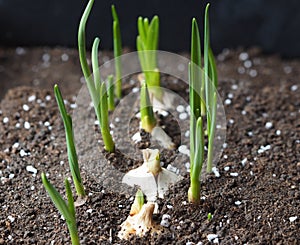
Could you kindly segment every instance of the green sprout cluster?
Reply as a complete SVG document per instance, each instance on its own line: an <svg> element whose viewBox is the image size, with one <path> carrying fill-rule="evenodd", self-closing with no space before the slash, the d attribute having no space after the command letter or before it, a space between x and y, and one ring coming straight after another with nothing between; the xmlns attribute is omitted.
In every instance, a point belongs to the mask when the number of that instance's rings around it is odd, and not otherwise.
<svg viewBox="0 0 300 245"><path fill-rule="evenodd" d="M137 27L138 25L138 35L136 41L136 45L141 66L147 85L152 93L153 93L155 97L161 100L163 95L162 91L160 87L160 73L158 68L157 59L157 55L159 32L159 20L158 16L154 16L150 23L149 22L148 18L139 17Z"/></svg>
<svg viewBox="0 0 300 245"><path fill-rule="evenodd" d="M190 119L190 182L191 182L188 194L188 198L190 202L197 203L200 201L200 179L204 158L204 147L205 145L204 138L203 119L206 115L208 145L207 162L207 171L209 174L212 170L214 137L215 133L216 121L217 99L216 93L217 81L217 74L215 60L210 46L209 33L209 18L208 14L209 4L207 4L205 11L204 38L204 58L203 73L201 70L202 66L201 61L201 47L200 36L197 22L195 18L192 21L191 50L191 61L189 65L189 80L190 90L189 90L191 114Z"/></svg>
<svg viewBox="0 0 300 245"><path fill-rule="evenodd" d="M67 145L67 150L69 165L71 172L72 177L78 197L77 201L77 205L81 205L85 203L87 197L85 192L80 173L74 139L72 123L72 117L67 113L61 93L58 86L56 84L54 87L54 93L64 125ZM69 181L65 178L65 186L68 202L66 203L62 197L56 189L48 180L45 174L43 172L41 175L42 182L51 199L56 207L63 216L66 221L69 231L71 238L72 244L75 245L79 244L78 234L76 221L74 200L71 189Z"/></svg>
<svg viewBox="0 0 300 245"><path fill-rule="evenodd" d="M206 5L204 23L204 40L203 65L202 61L200 35L196 19L192 19L191 44L191 61L189 65L189 82L190 118L190 187L188 191L188 202L200 203L200 180L204 158L205 139L207 139L208 148L207 157L207 172L212 172L213 151L216 122L217 100L216 90L218 82L215 59L210 46L209 29L209 18L208 14L209 4ZM119 19L114 4L111 9L113 20L113 37L115 64L115 74L107 77L106 82L102 80L99 69L98 52L100 40L97 36L94 40L91 52L91 70L87 61L85 33L86 24L95 0L89 0L81 19L78 31L78 46L80 63L87 86L93 105L106 151L111 152L115 151L115 145L109 128L109 111L113 111L115 107L115 97L120 99L122 95L122 74L121 59L122 49ZM156 130L156 134L164 136L160 138L168 139L163 131L158 127L151 102L153 97L163 102L163 92L160 86L160 72L158 68L157 54L159 31L159 19L157 15L149 22L148 18L139 17L137 22L138 32L136 43L139 58L144 77L141 81L140 103L141 123L143 129L147 132L152 133ZM86 195L80 174L74 139L71 116L67 113L61 93L57 85L54 85L54 92L65 129L68 157L72 177L76 190L79 199L85 199ZM43 172L41 178L44 186L53 202L66 221L71 237L72 244L79 244L74 201L69 181L65 179L65 186L67 198L67 203L51 183ZM144 195L140 189L136 195L135 201L131 211L139 213L144 205ZM153 203L147 208L153 213L154 207ZM208 214L208 221L212 218L212 214ZM160 165L159 156L156 162Z"/></svg>
<svg viewBox="0 0 300 245"><path fill-rule="evenodd" d="M115 150L115 146L114 142L110 133L109 123L108 106L108 97L105 82L101 81L98 59L98 49L100 41L99 37L94 39L92 50L92 60L93 78L91 71L87 62L85 42L85 33L86 23L94 2L94 0L90 0L83 14L79 25L78 36L78 45L80 61L81 66L94 107L97 118L99 122L100 129L105 147L108 152L112 152ZM112 102L113 93L110 92L110 102ZM107 89L111 92L111 88Z"/></svg>

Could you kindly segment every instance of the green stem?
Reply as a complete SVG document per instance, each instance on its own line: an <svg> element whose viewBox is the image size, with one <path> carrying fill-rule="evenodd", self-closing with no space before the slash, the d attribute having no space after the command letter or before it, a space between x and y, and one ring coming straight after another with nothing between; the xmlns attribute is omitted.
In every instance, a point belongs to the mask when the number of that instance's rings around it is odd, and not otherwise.
<svg viewBox="0 0 300 245"><path fill-rule="evenodd" d="M105 147L105 149L109 152L113 152L115 148L114 142L110 133L110 130L108 116L109 118L108 111L108 98L106 88L106 86L104 82L101 85L100 92L100 96L101 118L101 124L100 124L102 136Z"/></svg>
<svg viewBox="0 0 300 245"><path fill-rule="evenodd" d="M108 96L108 109L109 111L113 111L115 109L114 98L114 79L113 75L109 75L107 79L108 86L107 90Z"/></svg>
<svg viewBox="0 0 300 245"><path fill-rule="evenodd" d="M120 57L122 54L121 34L120 29L119 19L114 5L112 5L113 26L113 40L115 64L115 72L116 84L115 88L116 90L115 92L118 99L120 99L122 95L122 78L121 80L122 74L122 70Z"/></svg>
<svg viewBox="0 0 300 245"><path fill-rule="evenodd" d="M201 186L200 185L200 181L197 179L191 178L190 181L191 182L188 192L188 200L191 204L192 203L198 204L200 201L200 190Z"/></svg>
<svg viewBox="0 0 300 245"><path fill-rule="evenodd" d="M75 224L76 225L72 224L67 224L71 239L71 241L72 245L80 245L80 242L78 234L77 225Z"/></svg>
<svg viewBox="0 0 300 245"><path fill-rule="evenodd" d="M190 179L190 184L191 182L190 188L188 193L188 197L189 201L195 203L199 203L200 201L200 177L202 169L204 158L204 141L203 124L202 119L203 118L199 117L196 124L195 145L195 156L194 161L191 168Z"/></svg>

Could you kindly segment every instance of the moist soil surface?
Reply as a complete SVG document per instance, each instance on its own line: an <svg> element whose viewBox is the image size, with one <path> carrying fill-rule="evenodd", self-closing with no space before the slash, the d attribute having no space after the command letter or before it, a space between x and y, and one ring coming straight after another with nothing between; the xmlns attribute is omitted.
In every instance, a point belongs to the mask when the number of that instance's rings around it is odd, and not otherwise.
<svg viewBox="0 0 300 245"><path fill-rule="evenodd" d="M256 47L248 50L225 50L216 57L219 76L219 92L224 104L227 126L226 143L222 145L223 151L217 166L219 174L214 173L204 176L201 185L201 204L195 205L187 203L187 193L189 186L189 177L186 166L189 158L178 150L163 150L160 157L165 167L175 164L184 179L169 188L164 199L158 199L159 213L154 215L154 220L159 224L164 214L170 214L170 224L161 234L147 235L141 238L133 237L128 241L121 240L117 237L121 223L128 217L134 194L118 183L117 172L122 174L142 163L140 149L150 146L149 135L141 131L142 141L137 144L132 143L135 153L125 154L117 148L116 153L109 154L104 151L98 128L95 124L91 107L86 110L90 115L91 125L79 124L78 128L85 128L92 137L84 136L75 138L83 182L88 196L87 202L76 209L79 234L82 244L208 244L212 243L227 244L300 244L300 114L300 62L296 60L282 60L276 55L263 55ZM40 173L45 172L52 184L56 186L60 193L64 193L64 179L70 177L63 124L54 97L52 88L55 83L59 84L69 112L76 111L75 99L82 85L81 72L76 51L62 48L18 48L16 49L0 49L1 97L0 126L0 244L70 244L67 226L48 196L41 182ZM178 139L178 123L170 117L159 116L160 125L168 124L167 130L178 146L189 139ZM187 101L187 87L171 77L163 76L161 85L178 93ZM128 137L129 143L132 134L138 130L138 122L133 117L128 135L121 135L118 124L113 122L114 138L122 144L122 138ZM127 94L139 85L134 76L124 81L124 94ZM103 62L111 58L112 54L108 52L101 52L100 56ZM209 212L213 218L208 219Z"/></svg>

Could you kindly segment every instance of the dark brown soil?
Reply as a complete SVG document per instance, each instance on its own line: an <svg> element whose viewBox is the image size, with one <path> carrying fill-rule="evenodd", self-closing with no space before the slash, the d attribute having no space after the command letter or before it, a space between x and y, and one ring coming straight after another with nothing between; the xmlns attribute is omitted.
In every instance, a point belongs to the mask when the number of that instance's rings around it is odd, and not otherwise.
<svg viewBox="0 0 300 245"><path fill-rule="evenodd" d="M209 234L217 234L217 239L210 241L222 244L298 244L300 239L300 84L300 61L295 60L285 61L276 56L263 56L257 48L246 51L241 50L231 51L226 50L218 56L219 91L225 106L227 121L227 143L218 165L220 178L212 174L203 180L201 193L202 201L200 205L192 205L187 202L187 191L190 183L186 172L181 174L186 177L170 189L164 200L159 200L160 213L154 217L159 223L163 214L171 215L170 226L160 235L135 238L128 242L120 241L117 237L119 226L127 217L133 200L132 196L102 183L98 173L105 172L105 169L91 171L90 166L106 166L105 163L92 165L97 157L81 158L83 152L89 150L97 154L103 151L100 144L88 142L86 138L78 139L77 146L84 184L89 197L87 203L76 210L81 244L209 244ZM82 85L80 81L81 74L76 50L39 48L37 49L25 49L25 54L17 55L14 50L0 49L1 100L0 125L0 244L70 244L67 228L65 223L47 195L41 183L40 174L46 172L50 181L57 187L60 192L64 193L63 179L70 176L66 152L64 129L52 91L53 83L59 83L64 96L69 101L66 108L70 111L78 91ZM135 160L118 153L105 155L111 165L121 164L120 170L125 171L139 164L142 160ZM175 153L164 151L161 156L166 166L173 162ZM182 94L185 90L171 82L169 77L162 84ZM33 166L37 171L36 175L29 171L27 166ZM91 133L99 137L97 129L90 128ZM67 62L60 59L64 53L68 55ZM125 84L126 89L130 91L134 85ZM210 221L207 217L208 212L214 216ZM111 53L104 53L105 58L111 57ZM18 87L9 89L18 85L26 85L30 87ZM27 101L33 95L37 98L32 101ZM241 52L247 52L247 57Z"/></svg>

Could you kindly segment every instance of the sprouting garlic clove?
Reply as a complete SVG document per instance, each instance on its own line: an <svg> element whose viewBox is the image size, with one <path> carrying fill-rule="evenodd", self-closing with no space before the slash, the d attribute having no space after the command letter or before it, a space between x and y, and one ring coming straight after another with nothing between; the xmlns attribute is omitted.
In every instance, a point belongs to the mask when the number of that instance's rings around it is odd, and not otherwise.
<svg viewBox="0 0 300 245"><path fill-rule="evenodd" d="M148 169L148 173L149 172L153 174L153 176L157 176L161 171L160 158L159 150L157 149L145 149L142 151L143 153L144 164L145 162Z"/></svg>
<svg viewBox="0 0 300 245"><path fill-rule="evenodd" d="M121 229L118 234L118 238L127 240L130 236L134 235L139 236L144 236L147 232L151 232L151 234L156 233L161 233L162 229L164 228L159 225L155 224L153 220L153 214L155 206L153 203L148 203L143 205L143 206L138 214L132 216L128 216L126 220L121 224Z"/></svg>

